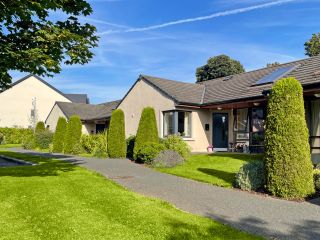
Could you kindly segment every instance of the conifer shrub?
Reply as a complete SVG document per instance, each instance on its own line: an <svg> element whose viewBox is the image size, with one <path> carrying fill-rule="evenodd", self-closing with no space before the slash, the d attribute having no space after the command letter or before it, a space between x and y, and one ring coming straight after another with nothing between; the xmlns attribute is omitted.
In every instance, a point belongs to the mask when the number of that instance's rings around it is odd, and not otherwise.
<svg viewBox="0 0 320 240"><path fill-rule="evenodd" d="M133 154L135 143L136 136L133 135L131 136L130 137L126 139L127 147L127 158L129 159L133 159Z"/></svg>
<svg viewBox="0 0 320 240"><path fill-rule="evenodd" d="M45 130L45 126L44 122L40 121L41 122L37 122L35 129L35 133L38 133Z"/></svg>
<svg viewBox="0 0 320 240"><path fill-rule="evenodd" d="M79 153L80 145L80 140L82 132L82 124L80 119L79 116L75 115L73 116L71 116L67 125L65 133L64 142L64 153L74 154L78 154Z"/></svg>
<svg viewBox="0 0 320 240"><path fill-rule="evenodd" d="M266 172L267 190L273 195L287 199L302 198L314 193L314 185L312 172L313 168L311 160L308 131L305 117L305 113L303 97L303 90L301 85L295 78L285 78L276 82L272 89L269 97L266 124L265 139L265 160Z"/></svg>
<svg viewBox="0 0 320 240"><path fill-rule="evenodd" d="M147 107L143 109L139 123L139 124L136 137L133 156L136 161L137 159L137 154L143 144L152 142L153 143L159 143L159 139L157 126L155 112L153 108L151 107Z"/></svg>
<svg viewBox="0 0 320 240"><path fill-rule="evenodd" d="M125 130L125 126L124 113L121 109L117 109L112 112L108 134L108 149L109 157L112 158L125 158L126 156L126 147Z"/></svg>
<svg viewBox="0 0 320 240"><path fill-rule="evenodd" d="M52 151L56 153L62 153L64 148L64 140L67 124L67 122L65 118L63 117L59 117L54 135L53 140L53 142Z"/></svg>

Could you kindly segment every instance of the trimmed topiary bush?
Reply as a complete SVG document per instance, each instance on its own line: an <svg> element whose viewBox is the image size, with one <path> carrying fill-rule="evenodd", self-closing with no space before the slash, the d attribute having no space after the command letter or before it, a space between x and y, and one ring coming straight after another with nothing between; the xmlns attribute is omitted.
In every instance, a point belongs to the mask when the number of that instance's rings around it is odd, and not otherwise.
<svg viewBox="0 0 320 240"><path fill-rule="evenodd" d="M135 143L133 156L136 161L137 157L137 154L143 144L151 142L155 143L159 143L159 139L156 121L155 113L154 109L150 107L147 107L143 109L140 120L137 132Z"/></svg>
<svg viewBox="0 0 320 240"><path fill-rule="evenodd" d="M255 191L261 189L263 189L265 185L265 169L264 162L262 161L257 160L257 161L248 162L241 167L239 171L236 175L235 183L235 187L239 188L243 190L251 191Z"/></svg>
<svg viewBox="0 0 320 240"><path fill-rule="evenodd" d="M80 144L80 140L82 132L82 124L80 119L79 116L73 115L75 116L71 116L67 125L64 140L64 153L74 154L78 154L80 150L81 145Z"/></svg>
<svg viewBox="0 0 320 240"><path fill-rule="evenodd" d="M53 134L52 132L48 130L43 130L45 131L39 131L35 133L35 141L36 147L40 148L41 149L48 149L50 144L52 143L53 138Z"/></svg>
<svg viewBox="0 0 320 240"><path fill-rule="evenodd" d="M108 157L107 146L107 132L103 133L101 133L96 135L95 141L95 145L92 154L94 157L103 158L104 158Z"/></svg>
<svg viewBox="0 0 320 240"><path fill-rule="evenodd" d="M125 129L124 114L122 110L121 109L117 109L112 112L112 113L108 134L108 149L109 157L112 158L125 158L126 156L126 148Z"/></svg>
<svg viewBox="0 0 320 240"><path fill-rule="evenodd" d="M54 135L53 140L53 142L52 151L56 153L62 153L64 148L64 140L67 124L67 122L65 118L63 117L59 117Z"/></svg>
<svg viewBox="0 0 320 240"><path fill-rule="evenodd" d="M174 167L178 165L181 165L184 161L183 157L177 152L173 150L162 150L152 161L152 166L154 167L165 168L169 168Z"/></svg>
<svg viewBox="0 0 320 240"><path fill-rule="evenodd" d="M303 90L301 85L295 78L286 78L278 81L272 88L269 98L266 123L265 140L265 159L267 183L267 190L273 195L289 199L296 198L303 198L314 193L314 186L312 172L313 167L311 160L308 131L305 117L305 113L303 97Z"/></svg>
<svg viewBox="0 0 320 240"><path fill-rule="evenodd" d="M45 126L44 122L40 121L41 122L37 122L35 129L35 133L38 133L42 131L45 131Z"/></svg>
<svg viewBox="0 0 320 240"><path fill-rule="evenodd" d="M148 143L144 143L141 147L136 155L136 161L140 163L151 164L154 158L156 158L161 151L165 150L165 146L164 145L159 143L150 142Z"/></svg>
<svg viewBox="0 0 320 240"><path fill-rule="evenodd" d="M191 151L190 147L189 146L180 136L174 135L170 135L161 142L165 145L166 149L175 151L177 152L185 159L190 155Z"/></svg>
<svg viewBox="0 0 320 240"><path fill-rule="evenodd" d="M127 153L126 157L129 159L133 159L133 153L135 144L136 136L133 135L131 136L130 137L126 139L127 149Z"/></svg>

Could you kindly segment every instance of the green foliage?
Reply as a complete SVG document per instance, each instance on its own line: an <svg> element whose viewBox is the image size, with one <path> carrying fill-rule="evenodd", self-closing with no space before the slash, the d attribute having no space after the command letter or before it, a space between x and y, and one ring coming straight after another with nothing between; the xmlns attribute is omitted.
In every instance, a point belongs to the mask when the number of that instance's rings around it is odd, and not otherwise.
<svg viewBox="0 0 320 240"><path fill-rule="evenodd" d="M248 162L241 167L239 171L236 175L235 183L235 187L239 188L243 190L251 191L255 191L261 189L263 189L265 185L265 171L264 162L260 160L249 162Z"/></svg>
<svg viewBox="0 0 320 240"><path fill-rule="evenodd" d="M48 149L50 144L52 143L53 138L53 134L52 132L48 130L43 130L45 131L41 131L35 132L35 141L36 147L40 148L41 149Z"/></svg>
<svg viewBox="0 0 320 240"><path fill-rule="evenodd" d="M246 71L239 61L232 59L228 56L224 55L220 55L210 58L207 62L207 64L201 67L197 68L196 73L197 82L201 82L217 78L242 73Z"/></svg>
<svg viewBox="0 0 320 240"><path fill-rule="evenodd" d="M45 131L46 127L45 129L45 125L44 122L41 121L37 123L35 129L35 134L38 133L43 132L41 131Z"/></svg>
<svg viewBox="0 0 320 240"><path fill-rule="evenodd" d="M59 117L54 135L53 140L53 146L52 150L53 152L62 153L64 148L64 140L67 124L67 122L65 118L63 117Z"/></svg>
<svg viewBox="0 0 320 240"><path fill-rule="evenodd" d="M75 116L71 116L67 125L64 140L64 153L74 154L78 154L81 146L80 143L81 134L82 130L82 124L80 119L79 116L73 115ZM80 147L78 146L79 144L80 146Z"/></svg>
<svg viewBox="0 0 320 240"><path fill-rule="evenodd" d="M143 109L140 120L137 132L134 149L134 156L133 156L136 161L137 157L137 154L143 144L151 142L155 143L159 143L159 139L156 120L155 113L154 109L151 107L147 107Z"/></svg>
<svg viewBox="0 0 320 240"><path fill-rule="evenodd" d="M0 91L8 87L11 82L11 77L8 70L17 70L43 76L52 76L61 71L61 64L84 64L89 62L93 58L92 48L97 46L98 38L95 34L97 29L90 24L81 22L79 18L92 14L92 7L86 1L82 0L77 1L73 0L55 1L42 0L34 1L27 0L14 4L10 1L0 1L2 12L0 17L1 27L0 31L1 39L0 45L1 53L0 78ZM52 15L56 12L62 13L57 21L53 21Z"/></svg>
<svg viewBox="0 0 320 240"><path fill-rule="evenodd" d="M152 161L152 166L158 168L169 168L174 167L180 165L184 162L184 160L181 155L177 152L173 150L162 150Z"/></svg>
<svg viewBox="0 0 320 240"><path fill-rule="evenodd" d="M83 134L81 137L80 143L84 151L89 154L92 154L93 152L97 141L98 135L94 134L91 135Z"/></svg>
<svg viewBox="0 0 320 240"><path fill-rule="evenodd" d="M22 143L22 147L27 150L31 150L36 148L36 143L34 135L27 135L29 136L25 138Z"/></svg>
<svg viewBox="0 0 320 240"><path fill-rule="evenodd" d="M267 189L273 195L285 198L302 198L314 193L314 187L312 175L312 171L313 167L311 162L308 129L306 124L302 85L296 79L292 78L286 78L278 81L273 87L269 97L266 123L265 140L265 158L267 182Z"/></svg>
<svg viewBox="0 0 320 240"><path fill-rule="evenodd" d="M112 158L125 158L126 156L126 148L125 129L124 113L121 109L117 109L112 112L108 135L108 149L109 157Z"/></svg>
<svg viewBox="0 0 320 240"><path fill-rule="evenodd" d="M4 134L0 133L0 145L3 144L5 139Z"/></svg>
<svg viewBox="0 0 320 240"><path fill-rule="evenodd" d="M130 137L126 139L127 147L127 158L129 159L133 159L133 155L134 149L135 144L136 136L133 135L131 136Z"/></svg>
<svg viewBox="0 0 320 240"><path fill-rule="evenodd" d="M315 169L313 172L315 187L316 190L319 191L320 191L320 169Z"/></svg>
<svg viewBox="0 0 320 240"><path fill-rule="evenodd" d="M24 140L30 137L28 136L32 136L34 133L32 129L16 128L0 128L0 135L1 133L4 137L3 143L1 144L22 144L26 141Z"/></svg>
<svg viewBox="0 0 320 240"><path fill-rule="evenodd" d="M189 146L180 136L174 135L170 135L161 142L165 145L165 146L167 150L172 150L177 152L185 159L189 156L191 152L191 148Z"/></svg>
<svg viewBox="0 0 320 240"><path fill-rule="evenodd" d="M104 158L108 157L107 142L107 132L103 133L101 133L96 135L95 141L95 145L92 154L94 157L103 158Z"/></svg>
<svg viewBox="0 0 320 240"><path fill-rule="evenodd" d="M158 155L161 151L165 150L165 146L163 144L151 142L146 142L148 143L144 143L139 150L136 156L136 161L140 163L151 164L154 158L158 156Z"/></svg>
<svg viewBox="0 0 320 240"><path fill-rule="evenodd" d="M304 44L305 48L305 54L310 57L316 56L319 55L320 51L320 33L316 34L313 34L310 40L309 40Z"/></svg>

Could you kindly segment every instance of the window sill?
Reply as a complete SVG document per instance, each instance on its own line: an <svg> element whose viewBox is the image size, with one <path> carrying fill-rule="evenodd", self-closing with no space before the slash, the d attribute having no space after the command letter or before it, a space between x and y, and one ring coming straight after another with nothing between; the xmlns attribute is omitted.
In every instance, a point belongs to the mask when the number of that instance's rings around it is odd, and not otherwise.
<svg viewBox="0 0 320 240"><path fill-rule="evenodd" d="M195 139L190 137L185 137L187 138L181 138L185 141L195 141Z"/></svg>

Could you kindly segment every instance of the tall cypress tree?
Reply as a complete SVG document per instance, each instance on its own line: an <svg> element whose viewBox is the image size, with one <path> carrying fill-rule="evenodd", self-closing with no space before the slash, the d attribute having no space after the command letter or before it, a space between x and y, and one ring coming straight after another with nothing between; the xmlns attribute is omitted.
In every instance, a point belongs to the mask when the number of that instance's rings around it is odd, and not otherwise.
<svg viewBox="0 0 320 240"><path fill-rule="evenodd" d="M65 133L66 131L67 123L65 118L63 117L59 117L56 128L53 139L53 152L57 152L59 153L63 152L64 140Z"/></svg>
<svg viewBox="0 0 320 240"><path fill-rule="evenodd" d="M80 141L82 133L82 124L80 119L79 116L73 115L75 116L71 116L67 125L64 140L64 152L67 153L73 153L74 150L76 146L80 144Z"/></svg>
<svg viewBox="0 0 320 240"><path fill-rule="evenodd" d="M278 81L272 88L268 104L268 110L266 122L265 143L265 160L267 176L267 189L273 195L285 198L302 198L314 193L314 186L312 172L312 164L310 155L310 151L308 131L306 122L303 95L303 90L301 85L295 78L286 78Z"/></svg>
<svg viewBox="0 0 320 240"><path fill-rule="evenodd" d="M108 133L108 149L109 157L112 158L125 158L126 156L126 146L125 131L125 127L124 112L120 109L118 109L112 112L112 114L109 128Z"/></svg>

